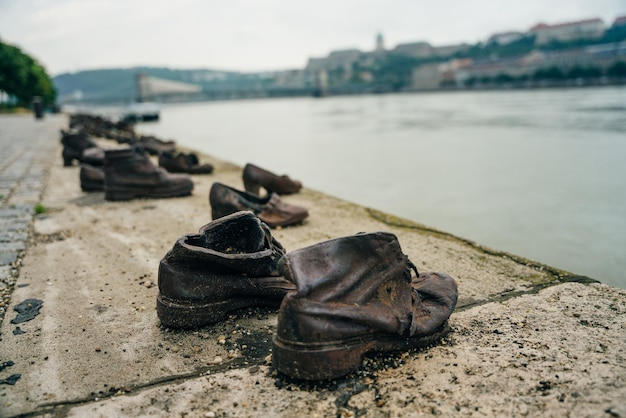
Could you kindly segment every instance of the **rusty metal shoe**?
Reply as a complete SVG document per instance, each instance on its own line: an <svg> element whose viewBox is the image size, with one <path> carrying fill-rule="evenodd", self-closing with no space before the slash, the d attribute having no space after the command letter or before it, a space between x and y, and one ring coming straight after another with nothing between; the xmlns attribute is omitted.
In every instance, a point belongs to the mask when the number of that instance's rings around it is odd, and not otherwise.
<svg viewBox="0 0 626 418"><path fill-rule="evenodd" d="M83 153L86 149L91 148L98 147L96 143L90 138L86 131L78 129L72 129L68 131L61 130L62 135L61 142L63 146L62 155L64 166L71 166L75 160L79 163L83 162Z"/></svg>
<svg viewBox="0 0 626 418"><path fill-rule="evenodd" d="M434 344L449 332L447 321L456 304L458 292L455 282L451 277L440 273L418 274L414 265L402 251L395 235L385 232L378 232L334 239L288 253L279 261L279 270L286 278L296 284L297 291L291 292L284 298L279 311L277 331L273 340L272 364L278 371L295 378L313 380L336 378L355 371L359 368L365 353L373 351L397 351Z"/></svg>
<svg viewBox="0 0 626 418"><path fill-rule="evenodd" d="M259 195L260 186L262 187L269 193L275 193L282 195L297 193L301 189L302 185L300 181L290 179L287 175L277 175L269 171L249 163L244 167L243 176L244 187L247 192Z"/></svg>
<svg viewBox="0 0 626 418"><path fill-rule="evenodd" d="M95 192L104 191L105 181L104 169L101 167L95 167L88 164L81 164L80 175L79 173L81 189L85 192Z"/></svg>
<svg viewBox="0 0 626 418"><path fill-rule="evenodd" d="M145 154L132 147L130 148L114 149L105 151L105 162L104 166L105 176L105 200L128 200L136 198L164 198L184 196L190 195L193 189L193 182L189 176L184 174L172 174L160 167L155 166Z"/></svg>
<svg viewBox="0 0 626 418"><path fill-rule="evenodd" d="M212 186L209 195L209 199L212 210L212 218L216 219L234 212L244 210L248 210L253 212L265 223L272 228L283 226L293 225L301 222L308 217L308 210L303 207L287 203L281 200L279 196L275 193L271 193L264 197L260 197L253 194L238 190L215 181Z"/></svg>
<svg viewBox="0 0 626 418"><path fill-rule="evenodd" d="M182 153L175 154L172 152L163 152L159 155L158 160L159 166L165 168L168 172L173 173L204 174L209 174L213 172L213 166L208 163L200 164L197 155L193 153Z"/></svg>
<svg viewBox="0 0 626 418"><path fill-rule="evenodd" d="M176 141L172 140L162 140L153 136L142 136L138 138L136 143L140 145L151 155L158 155L163 152L174 152L176 145Z"/></svg>
<svg viewBox="0 0 626 418"><path fill-rule="evenodd" d="M250 211L235 213L212 222L202 227L199 233L182 236L160 262L158 275L159 293L157 299L157 313L163 325L175 328L196 328L212 324L224 318L232 310L253 306L278 307L287 292L296 287L278 273L277 262L285 251L281 244L273 238L268 227Z"/></svg>

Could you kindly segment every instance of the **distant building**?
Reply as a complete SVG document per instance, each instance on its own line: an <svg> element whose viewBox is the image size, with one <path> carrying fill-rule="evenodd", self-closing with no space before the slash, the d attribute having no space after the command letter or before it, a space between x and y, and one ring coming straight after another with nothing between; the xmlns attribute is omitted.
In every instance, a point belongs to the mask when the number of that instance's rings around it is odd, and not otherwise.
<svg viewBox="0 0 626 418"><path fill-rule="evenodd" d="M396 54L410 56L414 58L429 58L433 56L433 49L431 45L427 42L414 42L412 43L398 44L391 52Z"/></svg>
<svg viewBox="0 0 626 418"><path fill-rule="evenodd" d="M612 25L612 27L619 27L626 26L626 14L625 16L621 16L617 17Z"/></svg>
<svg viewBox="0 0 626 418"><path fill-rule="evenodd" d="M439 64L435 63L422 65L413 69L411 76L411 90L433 90L439 88Z"/></svg>
<svg viewBox="0 0 626 418"><path fill-rule="evenodd" d="M361 57L363 53L357 49L348 49L333 51L325 58L309 58L305 71L312 73L315 73L321 70L326 70L328 71L336 69L350 70L355 62L357 62Z"/></svg>
<svg viewBox="0 0 626 418"><path fill-rule="evenodd" d="M380 54L384 53L385 52L383 35L380 33L378 33L376 38L375 53Z"/></svg>
<svg viewBox="0 0 626 418"><path fill-rule="evenodd" d="M436 47L432 47L432 51L434 56L441 57L449 57L459 52L464 52L468 50L472 46L465 44L459 44L457 45L449 45Z"/></svg>
<svg viewBox="0 0 626 418"><path fill-rule="evenodd" d="M549 25L544 23L540 23L534 26L529 30L529 34L535 35L535 45L542 45L554 40L559 41L569 41L581 39L597 39L602 37L605 32L605 25L601 19L597 18L553 25Z"/></svg>
<svg viewBox="0 0 626 418"><path fill-rule="evenodd" d="M353 64L359 59L362 53L359 49L347 49L345 50L340 50L331 52L327 58L327 64L329 69L340 68L351 68Z"/></svg>
<svg viewBox="0 0 626 418"><path fill-rule="evenodd" d="M444 63L440 64L438 69L439 75L439 80L440 86L444 86L451 87L457 85L457 74L464 69L469 67L473 64L473 60L468 58L463 59L454 59Z"/></svg>
<svg viewBox="0 0 626 418"><path fill-rule="evenodd" d="M273 82L275 87L280 88L290 89L305 88L308 84L308 80L303 70L287 70L285 71L279 71L272 73Z"/></svg>
<svg viewBox="0 0 626 418"><path fill-rule="evenodd" d="M411 76L411 90L430 90L437 89L441 87L448 87L457 85L457 73L463 69L471 66L473 61L470 59L455 59L442 63L433 63L421 65L413 69Z"/></svg>
<svg viewBox="0 0 626 418"><path fill-rule="evenodd" d="M321 70L325 69L327 64L327 59L325 58L309 58L307 64L305 68L305 71L309 73L316 73Z"/></svg>
<svg viewBox="0 0 626 418"><path fill-rule="evenodd" d="M517 31L509 31L507 32L497 33L490 36L487 41L488 44L506 45L524 38L524 33Z"/></svg>

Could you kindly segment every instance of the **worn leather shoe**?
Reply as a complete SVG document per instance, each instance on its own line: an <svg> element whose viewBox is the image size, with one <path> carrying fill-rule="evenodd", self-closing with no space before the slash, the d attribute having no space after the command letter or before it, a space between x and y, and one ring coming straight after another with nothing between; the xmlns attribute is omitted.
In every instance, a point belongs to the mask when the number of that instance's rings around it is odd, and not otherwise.
<svg viewBox="0 0 626 418"><path fill-rule="evenodd" d="M128 148L106 150L104 167L105 177L105 200L128 200L136 198L164 198L190 195L193 189L193 182L189 176L184 174L172 174L160 167L155 166L145 154L138 149Z"/></svg>
<svg viewBox="0 0 626 418"><path fill-rule="evenodd" d="M259 195L259 188L262 187L269 193L273 192L281 195L292 194L297 192L301 189L302 185L300 181L290 179L287 175L277 175L269 171L249 163L244 167L243 176L244 187L247 192Z"/></svg>
<svg viewBox="0 0 626 418"><path fill-rule="evenodd" d="M212 218L216 219L235 212L243 210L248 210L253 212L265 223L272 228L291 225L301 222L308 217L308 210L303 207L286 203L282 201L276 193L271 193L264 197L260 197L253 194L238 190L215 181L212 186L209 195L209 199L212 210Z"/></svg>
<svg viewBox="0 0 626 418"><path fill-rule="evenodd" d="M193 153L180 153L176 154L172 152L162 152L158 158L159 165L171 173L205 174L210 174L213 170L213 166L208 163L200 164L197 155Z"/></svg>
<svg viewBox="0 0 626 418"><path fill-rule="evenodd" d="M104 173L104 169L101 167L95 167L88 164L81 164L80 172L79 176L80 180L81 189L86 192L91 192L104 191L105 186Z"/></svg>
<svg viewBox="0 0 626 418"><path fill-rule="evenodd" d="M153 136L140 136L136 143L141 146L151 155L158 155L163 152L175 152L176 142L173 140L167 140L169 141L162 140Z"/></svg>
<svg viewBox="0 0 626 418"><path fill-rule="evenodd" d="M279 311L277 331L273 340L272 364L278 371L295 378L314 380L335 378L357 370L365 353L372 351L404 350L434 344L449 332L447 321L456 304L458 292L454 280L443 273L418 273L414 265L402 251L395 235L385 232L377 232L334 239L288 253L279 261L279 270L286 279L295 282L298 291L291 292L284 298Z"/></svg>
<svg viewBox="0 0 626 418"><path fill-rule="evenodd" d="M72 129L68 131L61 130L62 135L61 142L63 146L62 155L64 166L71 166L75 160L79 163L83 162L83 152L89 148L98 148L97 144L89 137L85 130L76 129Z"/></svg>
<svg viewBox="0 0 626 418"><path fill-rule="evenodd" d="M296 287L278 274L277 263L285 251L281 244L273 238L268 227L259 220L253 213L248 211L235 213L216 220L202 227L199 233L182 236L160 262L158 275L159 293L157 300L157 315L165 326L176 328L197 328L214 323L222 319L232 310L253 306L267 306L278 307L284 295Z"/></svg>

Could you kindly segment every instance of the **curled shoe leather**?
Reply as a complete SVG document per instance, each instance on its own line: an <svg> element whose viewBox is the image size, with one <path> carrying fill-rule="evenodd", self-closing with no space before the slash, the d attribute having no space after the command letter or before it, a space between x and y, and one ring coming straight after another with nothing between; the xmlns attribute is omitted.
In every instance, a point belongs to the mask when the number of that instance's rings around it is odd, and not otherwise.
<svg viewBox="0 0 626 418"><path fill-rule="evenodd" d="M221 320L232 310L252 306L265 306L278 307L287 291L296 289L294 285L279 274L276 264L285 251L281 244L273 238L268 227L259 220L252 212L242 211L221 218L203 226L198 234L190 234L182 236L160 262L158 275L159 293L157 300L157 314L164 325L175 328L193 328L205 326Z"/></svg>
<svg viewBox="0 0 626 418"><path fill-rule="evenodd" d="M193 153L179 153L176 155L171 152L162 152L159 156L158 161L160 166L164 168L171 173L205 174L210 174L213 170L213 166L208 163L200 164L197 155Z"/></svg>
<svg viewBox="0 0 626 418"><path fill-rule="evenodd" d="M238 190L215 181L212 186L209 195L209 200L212 210L212 217L215 219L242 210L248 210L253 212L265 223L272 228L291 225L301 222L308 217L308 210L300 206L289 204L281 200L277 194L273 193L264 197L260 197L253 194Z"/></svg>
<svg viewBox="0 0 626 418"><path fill-rule="evenodd" d="M130 148L106 150L104 167L105 175L105 200L128 200L136 198L164 198L190 195L193 189L193 182L189 176L184 174L172 174L160 167L155 166L145 154L140 149Z"/></svg>
<svg viewBox="0 0 626 418"><path fill-rule="evenodd" d="M418 273L414 265L402 251L395 235L384 231L334 239L288 253L279 261L279 269L285 278L296 283L297 290L288 294L282 302L279 313L277 331L273 340L272 362L278 371L295 378L314 380L335 378L357 370L364 354L370 351L404 350L435 343L449 332L447 321L456 304L458 292L454 279L442 273Z"/></svg>
<svg viewBox="0 0 626 418"><path fill-rule="evenodd" d="M287 175L277 175L267 170L249 163L244 167L243 174L244 189L248 192L258 195L259 193L260 187L262 187L269 193L275 193L282 195L297 193L301 189L302 185L300 181L290 179Z"/></svg>

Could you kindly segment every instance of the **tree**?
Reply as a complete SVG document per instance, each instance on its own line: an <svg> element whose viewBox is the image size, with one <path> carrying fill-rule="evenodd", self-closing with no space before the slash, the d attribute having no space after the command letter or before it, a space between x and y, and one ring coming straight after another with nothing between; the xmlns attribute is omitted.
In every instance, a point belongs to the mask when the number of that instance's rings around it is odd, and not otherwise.
<svg viewBox="0 0 626 418"><path fill-rule="evenodd" d="M0 40L0 90L16 98L18 106L29 106L34 96L40 96L45 106L53 104L56 98L56 91L50 78L43 67L31 57L23 52L17 47L4 43Z"/></svg>
<svg viewBox="0 0 626 418"><path fill-rule="evenodd" d="M618 61L613 64L607 69L607 75L611 77L626 77L626 61Z"/></svg>
<svg viewBox="0 0 626 418"><path fill-rule="evenodd" d="M570 69L567 73L567 78L580 78L585 79L598 78L602 76L602 71L599 67L590 65L586 67L580 66L576 66Z"/></svg>
<svg viewBox="0 0 626 418"><path fill-rule="evenodd" d="M549 80L553 81L565 79L565 75L561 69L555 66L539 69L533 74L533 80Z"/></svg>
<svg viewBox="0 0 626 418"><path fill-rule="evenodd" d="M428 60L420 59L409 56L398 54L392 54L390 53L380 62L378 67L373 72L375 78L377 82L389 88L394 91L398 91L405 87L410 85L411 81L411 76L413 69L424 63L429 62Z"/></svg>

